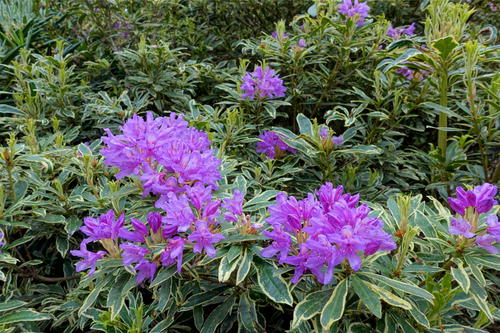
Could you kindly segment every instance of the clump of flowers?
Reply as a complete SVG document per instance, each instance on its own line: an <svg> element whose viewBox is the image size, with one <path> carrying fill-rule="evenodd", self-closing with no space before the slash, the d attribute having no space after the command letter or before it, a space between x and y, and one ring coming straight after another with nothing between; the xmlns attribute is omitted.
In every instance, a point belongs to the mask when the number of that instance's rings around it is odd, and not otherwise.
<svg viewBox="0 0 500 333"><path fill-rule="evenodd" d="M255 93L260 100L266 97L272 98L277 97L284 97L287 88L283 86L283 80L279 79L279 74L275 75L275 71L270 69L268 65L265 70L261 66L257 66L253 73L246 72L241 88L244 92L241 97L244 98L250 97L250 100L254 100Z"/></svg>
<svg viewBox="0 0 500 333"><path fill-rule="evenodd" d="M479 229L479 235L475 236L479 228L479 214L488 212L496 205L498 205L498 201L494 199L498 191L498 187L487 183L466 191L462 188L457 186L456 192L457 198L448 198L449 206L460 216L456 218L452 218L451 224L448 229L450 233L457 236L457 244L463 247L476 244L480 247L494 254L498 253L497 248L491 244L495 241L500 242L500 225L498 222L498 217L494 214L489 214L486 218L486 224L490 227L483 231Z"/></svg>
<svg viewBox="0 0 500 333"><path fill-rule="evenodd" d="M325 126L321 126L319 130L319 138L320 138L323 149L325 152L329 152L336 146L340 146L343 144L343 140L344 140L342 136L331 136L331 131Z"/></svg>
<svg viewBox="0 0 500 333"><path fill-rule="evenodd" d="M358 14L357 24L360 26L363 24L365 18L369 16L368 12L370 9L366 2L361 3L357 0L351 1L353 0L345 0L339 6L338 12L344 14L346 17L346 21L350 18L354 18Z"/></svg>
<svg viewBox="0 0 500 333"><path fill-rule="evenodd" d="M343 194L343 186L333 188L332 183L327 183L316 192L318 199L310 192L307 198L299 201L292 197L280 192L276 199L277 205L273 205L268 208L270 215L266 222L272 225L274 231L264 231L263 234L273 240L271 244L262 250L262 257L272 257L277 254L280 264L286 263L297 267L292 281L295 285L307 269L317 277L319 283L328 284L332 281L334 267L339 264L357 271L360 267L364 256L371 255L379 251L391 251L397 247L391 236L382 230L384 222L375 217L368 217L370 209L365 203L357 207L360 195Z"/></svg>
<svg viewBox="0 0 500 333"><path fill-rule="evenodd" d="M282 157L286 151L296 155L296 150L287 145L282 139L283 138L289 139L284 135L273 132L268 131L264 131L263 135L259 135L259 137L262 141L257 143L256 152L265 154L269 159L278 159Z"/></svg>
<svg viewBox="0 0 500 333"><path fill-rule="evenodd" d="M280 37L277 30L275 30L272 34L271 33L272 37L278 41L280 40ZM288 33L284 33L282 38L284 39L288 37Z"/></svg>
<svg viewBox="0 0 500 333"><path fill-rule="evenodd" d="M415 27L415 23L412 23L409 27L405 28L402 28L402 27L394 29L391 24L389 24L389 28L387 34L387 36L391 37L396 40L400 38L400 37L404 35L409 36L413 36L414 34Z"/></svg>
<svg viewBox="0 0 500 333"><path fill-rule="evenodd" d="M1 240L4 236L4 235L1 231L0 233L0 238ZM0 248L6 243L0 241ZM1 254L1 250L0 249L0 254Z"/></svg>
<svg viewBox="0 0 500 333"><path fill-rule="evenodd" d="M115 177L119 179L131 174L140 176L144 189L143 196L147 196L150 192L164 196L170 193L181 193L196 182L200 182L210 185L214 190L218 188L216 181L221 178L218 168L222 162L213 155L213 150L209 149L211 142L208 138L207 134L194 128L190 128L181 115L177 116L174 112L168 117L161 117L154 119L152 113L148 112L146 120L134 114L133 118L126 121L124 126L120 127L122 133L114 136L109 129L105 129L108 136L101 137L106 146L100 151L105 158L104 163L109 166L115 166L121 170Z"/></svg>

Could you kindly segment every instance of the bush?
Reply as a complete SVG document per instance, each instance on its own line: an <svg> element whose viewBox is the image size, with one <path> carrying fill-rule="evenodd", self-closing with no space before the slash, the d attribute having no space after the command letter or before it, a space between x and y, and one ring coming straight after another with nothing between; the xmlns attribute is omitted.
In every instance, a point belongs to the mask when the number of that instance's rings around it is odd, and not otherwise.
<svg viewBox="0 0 500 333"><path fill-rule="evenodd" d="M497 332L500 279L498 185L500 181L500 82L495 3L469 3L434 0L421 2L283 1L164 1L160 0L74 1L0 1L1 110L0 133L0 277L3 282L0 303L1 332L282 332Z"/></svg>

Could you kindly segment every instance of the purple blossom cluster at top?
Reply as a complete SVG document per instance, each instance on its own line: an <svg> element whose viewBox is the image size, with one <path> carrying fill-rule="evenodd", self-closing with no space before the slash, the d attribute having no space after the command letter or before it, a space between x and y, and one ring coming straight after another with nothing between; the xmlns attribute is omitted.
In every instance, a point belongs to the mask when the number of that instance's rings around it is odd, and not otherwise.
<svg viewBox="0 0 500 333"><path fill-rule="evenodd" d="M241 97L244 98L250 97L250 101L254 99L255 94L257 94L258 98L264 98L267 96L271 99L275 97L284 97L287 88L283 86L283 80L279 79L279 74L275 75L275 71L270 69L268 65L265 70L261 66L257 66L252 74L246 72L241 88L244 92Z"/></svg>
<svg viewBox="0 0 500 333"><path fill-rule="evenodd" d="M280 264L286 263L297 267L292 281L295 285L306 270L311 271L317 278L320 283L329 284L332 280L334 267L339 263L348 264L354 270L359 270L363 256L371 255L379 251L391 251L397 247L391 236L382 230L384 222L375 217L368 217L370 209L365 203L357 207L360 195L343 194L343 186L335 188L331 183L327 183L315 192L318 199L310 192L305 200L297 201L294 197L281 193L276 197L277 205L273 205L268 208L270 215L266 222L273 226L273 231L263 231L264 235L272 239L272 243L261 251L262 256L269 258L277 254ZM292 239L293 235L297 243Z"/></svg>
<svg viewBox="0 0 500 333"><path fill-rule="evenodd" d="M404 35L409 36L413 36L414 34L415 27L415 23L413 23L407 28L398 28L394 29L391 24L389 24L389 28L387 34L387 36L391 37L396 40L400 38L400 37Z"/></svg>
<svg viewBox="0 0 500 333"><path fill-rule="evenodd" d="M0 239L2 239L4 235L1 231L0 234ZM0 242L0 248L5 244L4 242ZM1 254L1 250L0 249L0 254Z"/></svg>
<svg viewBox="0 0 500 333"><path fill-rule="evenodd" d="M284 152L287 151L293 154L296 154L296 150L287 145L282 139L282 137L289 139L282 134L277 133L268 131L264 131L263 135L259 135L259 137L262 141L257 143L256 152L265 154L269 159L277 159L281 158Z"/></svg>
<svg viewBox="0 0 500 333"><path fill-rule="evenodd" d="M490 2L486 4L491 7L489 8L494 12L498 10L498 8L494 3Z"/></svg>
<svg viewBox="0 0 500 333"><path fill-rule="evenodd" d="M365 18L369 16L368 12L370 9L366 2L361 3L357 0L345 0L339 6L338 12L344 14L346 17L346 21L350 18L354 18L357 13L359 17L357 21L358 26L361 26L363 23Z"/></svg>
<svg viewBox="0 0 500 333"><path fill-rule="evenodd" d="M121 128L122 133L114 136L109 129L105 129L108 135L101 138L106 145L101 151L105 159L104 163L109 166L115 166L121 170L116 176L117 180L128 175L139 175L145 190L142 196L146 196L151 192L155 195L160 194L164 196L171 192L179 193L184 191L196 182L201 182L209 185L215 189L219 188L215 182L221 178L218 168L222 162L213 155L213 150L209 149L211 143L206 133L196 129L188 127L188 122L183 119L182 115L176 116L175 112L169 117L162 117L154 119L152 113L148 112L146 120L134 114L133 118L126 121ZM159 165L163 168L158 170Z"/></svg>
<svg viewBox="0 0 500 333"><path fill-rule="evenodd" d="M476 236L476 232L478 229L479 214L488 212L496 205L498 205L498 201L494 199L498 191L498 187L491 184L486 183L471 190L466 191L458 186L456 190L457 198L448 198L449 206L460 216L456 218L452 218L448 231L452 234L462 237L458 239L464 246L469 241L474 241L473 237L476 237L475 242L480 247L494 254L498 254L498 249L491 244L496 241L500 243L500 225L498 222L498 217L494 214L489 214L486 218L486 223L489 227L483 232Z"/></svg>

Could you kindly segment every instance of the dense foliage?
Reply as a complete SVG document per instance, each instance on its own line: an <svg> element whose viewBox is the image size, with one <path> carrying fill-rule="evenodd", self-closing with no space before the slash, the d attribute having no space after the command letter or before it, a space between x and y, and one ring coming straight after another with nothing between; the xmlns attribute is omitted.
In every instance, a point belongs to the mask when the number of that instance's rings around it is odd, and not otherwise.
<svg viewBox="0 0 500 333"><path fill-rule="evenodd" d="M0 331L5 332L221 332L346 332L495 332L500 330L500 223L500 192L500 47L497 43L498 2L434 0L415 1L301 0L0 0L0 279Z"/></svg>

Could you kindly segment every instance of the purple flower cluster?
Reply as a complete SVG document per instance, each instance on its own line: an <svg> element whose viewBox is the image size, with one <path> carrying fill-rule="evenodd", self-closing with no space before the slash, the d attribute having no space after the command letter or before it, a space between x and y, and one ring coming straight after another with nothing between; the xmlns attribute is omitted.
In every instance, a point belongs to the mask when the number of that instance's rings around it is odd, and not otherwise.
<svg viewBox="0 0 500 333"><path fill-rule="evenodd" d="M396 73L401 74L407 78L408 80L412 80L414 78L418 80L418 81L422 81L424 77L424 75L426 75L430 74L428 71L422 70L420 72L412 69L406 68L400 68L396 70ZM407 61L403 61L402 64L409 63L411 63Z"/></svg>
<svg viewBox="0 0 500 333"><path fill-rule="evenodd" d="M498 8L494 3L490 2L486 4L491 7L489 8L494 12L498 10Z"/></svg>
<svg viewBox="0 0 500 333"><path fill-rule="evenodd" d="M400 37L404 35L409 36L413 36L414 34L415 27L415 23L413 23L407 28L398 28L394 29L391 24L389 24L389 28L387 34L387 36L391 37L396 40L400 38Z"/></svg>
<svg viewBox="0 0 500 333"><path fill-rule="evenodd" d="M457 198L448 198L448 202L451 208L457 213L462 216L465 216L475 212L480 213L485 213L490 211L494 205L498 205L498 201L494 199L498 190L497 186L486 183L471 190L466 191L461 187L457 187L456 192Z"/></svg>
<svg viewBox="0 0 500 333"><path fill-rule="evenodd" d="M465 246L470 239L474 238L478 229L479 214L488 212L496 205L498 205L498 201L494 199L498 191L498 187L491 184L486 183L466 191L460 187L456 189L457 198L448 198L448 202L450 206L460 217L452 218L451 223L448 230L451 234L459 236L458 242ZM478 246L494 254L498 254L498 249L491 244L495 241L500 242L500 225L498 222L498 217L494 214L489 214L486 218L486 224L490 227L476 237L475 241Z"/></svg>
<svg viewBox="0 0 500 333"><path fill-rule="evenodd" d="M0 234L0 239L2 239L4 235L1 231ZM0 248L5 244L4 242L0 242ZM1 250L0 249L0 254L1 254Z"/></svg>
<svg viewBox="0 0 500 333"><path fill-rule="evenodd" d="M241 88L244 92L241 97L244 98L250 97L250 101L254 99L255 94L257 94L258 98L264 98L267 96L271 99L275 97L284 97L287 89L283 85L283 80L279 79L279 74L275 75L275 71L270 69L268 65L265 70L261 66L257 66L252 74L246 72Z"/></svg>
<svg viewBox="0 0 500 333"><path fill-rule="evenodd" d="M148 112L146 120L134 114L133 118L126 121L121 128L122 134L114 136L109 129L105 129L108 135L101 138L106 145L101 151L106 165L118 167L120 171L115 177L119 179L130 174L139 175L145 190L142 196L146 196L151 192L155 195L160 194L164 196L170 193L181 193L196 182L201 182L209 185L215 189L219 188L215 182L221 178L218 168L222 162L213 156L213 150L208 149L211 143L206 133L196 129L188 127L188 122L183 119L182 115L176 116L174 112L168 117L153 118L153 114Z"/></svg>
<svg viewBox="0 0 500 333"><path fill-rule="evenodd" d="M330 140L330 130L325 126L321 126L318 133L323 147L324 152L328 152L332 150L334 146L340 146L343 144L343 140L344 140L342 136L332 136Z"/></svg>
<svg viewBox="0 0 500 333"><path fill-rule="evenodd" d="M293 154L296 154L296 150L287 145L282 139L282 137L287 138L286 136L273 132L268 131L264 131L263 135L259 135L259 137L262 141L257 143L256 152L265 154L270 159L278 159L282 157L285 151L287 151Z"/></svg>
<svg viewBox="0 0 500 333"><path fill-rule="evenodd" d="M280 264L286 263L297 267L292 281L295 285L306 270L311 271L317 278L320 283L329 284L332 280L334 267L339 263L348 264L354 270L359 270L363 256L371 255L379 251L391 251L397 247L391 236L382 230L384 222L375 217L368 217L370 209L365 203L357 207L360 195L343 194L343 186L333 188L332 183L327 183L315 192L318 199L310 192L305 200L298 201L293 197L280 192L276 199L277 205L273 205L268 208L270 215L266 222L273 226L273 231L264 231L263 234L273 240L271 244L262 250L262 256L269 258L277 254Z"/></svg>
<svg viewBox="0 0 500 333"><path fill-rule="evenodd" d="M366 2L361 3L357 0L351 1L353 0L345 0L339 6L338 12L343 14L346 16L346 20L352 17L353 19L357 13L359 17L357 21L358 26L361 26L363 23L365 18L369 16L368 12L370 9Z"/></svg>

